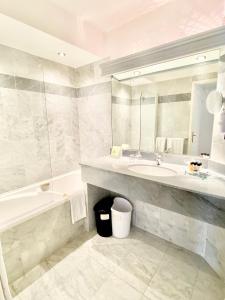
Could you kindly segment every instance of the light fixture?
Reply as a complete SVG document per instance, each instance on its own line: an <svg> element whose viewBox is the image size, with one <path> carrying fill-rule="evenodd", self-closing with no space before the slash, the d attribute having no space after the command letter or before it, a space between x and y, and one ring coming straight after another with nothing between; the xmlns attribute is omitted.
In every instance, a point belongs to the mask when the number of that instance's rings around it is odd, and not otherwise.
<svg viewBox="0 0 225 300"><path fill-rule="evenodd" d="M134 71L133 74L135 76L140 76L141 74L141 72L139 71Z"/></svg>
<svg viewBox="0 0 225 300"><path fill-rule="evenodd" d="M196 58L196 59L198 62L202 62L206 61L206 56L204 55L198 55Z"/></svg>
<svg viewBox="0 0 225 300"><path fill-rule="evenodd" d="M57 54L62 57L65 57L66 55L66 53L62 51L59 51Z"/></svg>
<svg viewBox="0 0 225 300"><path fill-rule="evenodd" d="M222 93L216 90L212 90L208 95L206 101L206 105L208 112L215 115L219 113L221 110L223 106L223 98Z"/></svg>
<svg viewBox="0 0 225 300"><path fill-rule="evenodd" d="M207 97L206 102L206 106L209 113L216 115L218 114L218 128L220 132L224 134L224 141L225 139L225 102L223 96L221 92L216 90L212 90Z"/></svg>

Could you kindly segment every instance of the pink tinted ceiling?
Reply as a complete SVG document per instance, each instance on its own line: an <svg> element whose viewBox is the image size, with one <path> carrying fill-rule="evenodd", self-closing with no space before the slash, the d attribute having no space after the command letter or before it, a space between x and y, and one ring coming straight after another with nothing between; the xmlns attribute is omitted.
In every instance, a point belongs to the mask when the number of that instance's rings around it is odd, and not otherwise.
<svg viewBox="0 0 225 300"><path fill-rule="evenodd" d="M105 52L112 58L124 56L181 38L212 29L220 26L225 25L225 0L173 0L157 9L141 16L124 25L109 32L106 36L105 44L106 46Z"/></svg>
<svg viewBox="0 0 225 300"><path fill-rule="evenodd" d="M119 27L148 12L152 11L169 2L173 0L63 0L47 0L73 15L81 20L86 21L92 23L95 27L104 32L108 32Z"/></svg>
<svg viewBox="0 0 225 300"><path fill-rule="evenodd" d="M208 30L225 24L224 12L225 0L38 0L22 0L18 1L12 0L0 0L0 12L38 29L48 33L71 44L84 49L100 57L108 57L115 58L128 55L137 52L193 34Z"/></svg>

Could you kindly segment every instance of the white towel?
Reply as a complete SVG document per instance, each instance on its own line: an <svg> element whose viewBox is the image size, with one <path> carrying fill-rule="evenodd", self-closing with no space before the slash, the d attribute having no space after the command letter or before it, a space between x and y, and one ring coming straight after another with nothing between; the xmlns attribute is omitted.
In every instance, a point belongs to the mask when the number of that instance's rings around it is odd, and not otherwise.
<svg viewBox="0 0 225 300"><path fill-rule="evenodd" d="M73 194L70 198L71 212L72 224L86 217L87 216L86 197L85 189L83 186Z"/></svg>
<svg viewBox="0 0 225 300"><path fill-rule="evenodd" d="M9 285L6 270L4 261L2 251L1 241L0 243L0 286L1 284L0 290L0 294L1 300L11 300L12 298L9 287Z"/></svg>
<svg viewBox="0 0 225 300"><path fill-rule="evenodd" d="M167 150L169 153L178 154L183 154L184 144L184 138L167 138Z"/></svg>
<svg viewBox="0 0 225 300"><path fill-rule="evenodd" d="M156 147L155 152L163 153L165 151L166 143L166 138L164 137L156 137Z"/></svg>

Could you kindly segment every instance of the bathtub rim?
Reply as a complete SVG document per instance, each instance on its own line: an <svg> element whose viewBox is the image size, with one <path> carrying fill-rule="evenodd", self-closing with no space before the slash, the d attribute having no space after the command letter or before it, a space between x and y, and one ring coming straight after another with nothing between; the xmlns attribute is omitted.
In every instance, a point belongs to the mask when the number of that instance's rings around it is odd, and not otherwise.
<svg viewBox="0 0 225 300"><path fill-rule="evenodd" d="M21 224L34 218L46 212L66 203L70 201L70 196L71 198L72 194L55 192L50 187L49 191L44 192L44 191L40 193L49 193L59 195L63 197L59 200L54 201L45 206L40 207L40 209L36 209L30 212L29 214L21 216L21 218L15 218L15 220L10 223L6 222L5 224L1 225L0 226L0 239L2 234L6 231L11 229L16 226ZM71 175L78 175L81 181L81 171L82 170L78 169L52 178L48 180L46 180L21 188L5 193L0 196L0 203L4 201L10 201L10 197L12 197L18 194L18 197L21 192L24 192L24 196L27 193L25 192L36 188L40 188L41 184L53 182L68 176Z"/></svg>
<svg viewBox="0 0 225 300"><path fill-rule="evenodd" d="M40 188L41 185L53 182L59 179L61 179L67 176L74 174L80 175L80 179L81 177L81 168L74 170L57 176L46 179L42 181L37 182L30 185L25 186L20 188L5 192L5 193L0 194L0 203L3 199L4 202L4 199L14 195L18 193L25 192L31 189ZM51 191L51 187L50 190L48 191Z"/></svg>

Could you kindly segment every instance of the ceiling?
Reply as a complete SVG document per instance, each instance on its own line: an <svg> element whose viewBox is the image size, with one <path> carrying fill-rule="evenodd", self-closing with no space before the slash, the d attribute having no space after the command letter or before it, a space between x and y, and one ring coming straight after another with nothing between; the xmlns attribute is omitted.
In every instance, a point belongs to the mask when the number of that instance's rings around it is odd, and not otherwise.
<svg viewBox="0 0 225 300"><path fill-rule="evenodd" d="M159 7L172 0L84 0L21 0L17 1L11 0L0 0L0 26L6 30L0 32L0 43L29 53L69 65L75 67L87 64L108 56L105 50L105 41L107 33L138 17ZM60 51L66 52L67 56L62 58L56 54Z"/></svg>
<svg viewBox="0 0 225 300"><path fill-rule="evenodd" d="M124 56L193 34L188 28L195 29L194 33L205 31L222 25L224 18L223 10L224 0L207 0L207 6L205 0L105 0L18 0L0 0L0 26L5 29L0 32L0 43L39 56L43 57L75 67L87 64L103 58L116 58ZM56 56L59 51L68 53L65 57Z"/></svg>
<svg viewBox="0 0 225 300"><path fill-rule="evenodd" d="M45 2L50 2L71 14L77 17L87 21L91 23L97 27L104 32L108 32L121 26L124 24L129 22L148 12L152 11L161 6L172 0L112 0L64 0L45 0Z"/></svg>
<svg viewBox="0 0 225 300"><path fill-rule="evenodd" d="M2 28L7 28L7 30L0 30L0 43L9 47L13 48L41 57L61 63L69 66L76 67L91 63L94 61L99 60L99 57L91 53L64 41L44 32L2 14L0 14L0 23ZM62 52L67 53L65 57L58 56L58 52Z"/></svg>

